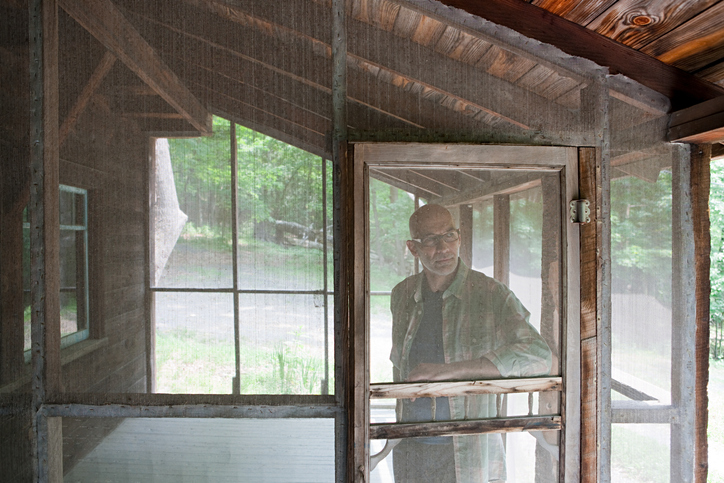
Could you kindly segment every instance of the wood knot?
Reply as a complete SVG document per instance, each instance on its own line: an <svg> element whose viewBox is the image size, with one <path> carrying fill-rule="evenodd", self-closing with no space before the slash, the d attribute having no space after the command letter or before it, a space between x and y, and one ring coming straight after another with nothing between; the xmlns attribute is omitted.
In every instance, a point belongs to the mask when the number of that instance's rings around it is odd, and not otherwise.
<svg viewBox="0 0 724 483"><path fill-rule="evenodd" d="M632 18L632 23L635 25L639 26L643 26L651 24L654 20L650 17L645 15L638 15Z"/></svg>

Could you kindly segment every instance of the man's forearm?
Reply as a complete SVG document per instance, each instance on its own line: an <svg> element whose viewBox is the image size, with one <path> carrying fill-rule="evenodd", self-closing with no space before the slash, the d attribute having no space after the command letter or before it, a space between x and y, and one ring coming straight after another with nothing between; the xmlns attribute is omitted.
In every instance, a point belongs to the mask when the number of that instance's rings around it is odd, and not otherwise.
<svg viewBox="0 0 724 483"><path fill-rule="evenodd" d="M467 380L490 379L499 378L501 375L496 366L487 358L481 356L481 358L468 361L463 361L447 364L432 364L422 363L412 370L408 376L407 381L411 382L430 381L461 380Z"/></svg>

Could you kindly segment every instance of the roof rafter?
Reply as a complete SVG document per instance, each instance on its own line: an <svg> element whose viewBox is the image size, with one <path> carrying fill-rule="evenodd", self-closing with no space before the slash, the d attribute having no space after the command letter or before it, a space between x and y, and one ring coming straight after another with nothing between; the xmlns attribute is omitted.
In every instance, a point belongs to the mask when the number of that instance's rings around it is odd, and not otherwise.
<svg viewBox="0 0 724 483"><path fill-rule="evenodd" d="M211 115L174 73L170 70L153 49L110 0L59 0L60 6L73 18L104 45L145 82L157 92L195 128L203 134L210 134L212 130Z"/></svg>

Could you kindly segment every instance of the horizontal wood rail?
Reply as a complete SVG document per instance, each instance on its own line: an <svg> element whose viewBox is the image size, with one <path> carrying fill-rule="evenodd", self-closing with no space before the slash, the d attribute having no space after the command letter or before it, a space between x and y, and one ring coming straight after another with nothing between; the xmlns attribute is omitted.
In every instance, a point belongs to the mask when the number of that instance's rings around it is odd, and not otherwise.
<svg viewBox="0 0 724 483"><path fill-rule="evenodd" d="M478 434L491 433L506 433L513 432L558 430L562 429L561 416L554 415L552 416L531 416L523 417L457 421L418 423L387 423L371 424L369 428L369 439L396 439L403 438Z"/></svg>
<svg viewBox="0 0 724 483"><path fill-rule="evenodd" d="M562 391L562 377L536 377L534 378L517 378L471 381L431 382L385 384L370 384L370 399L434 397L442 397L465 396L487 394L524 393L543 391Z"/></svg>

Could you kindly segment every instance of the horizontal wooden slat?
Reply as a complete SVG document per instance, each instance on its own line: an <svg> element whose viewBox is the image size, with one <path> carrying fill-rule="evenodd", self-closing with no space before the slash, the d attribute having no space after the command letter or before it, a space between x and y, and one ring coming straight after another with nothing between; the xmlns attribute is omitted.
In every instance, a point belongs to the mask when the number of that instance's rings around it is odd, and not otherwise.
<svg viewBox="0 0 724 483"><path fill-rule="evenodd" d="M464 435L491 433L503 433L529 431L561 430L561 416L533 416L531 417L508 418L422 423L371 424L369 430L369 439L394 439L418 437Z"/></svg>
<svg viewBox="0 0 724 483"><path fill-rule="evenodd" d="M720 142L724 141L724 96L722 96L685 109L672 114L669 132L669 139L673 141L708 144Z"/></svg>
<svg viewBox="0 0 724 483"><path fill-rule="evenodd" d="M522 378L472 381L415 383L383 384L370 384L370 399L396 398L441 397L466 396L484 394L526 393L544 391L562 391L562 377L540 377L538 378Z"/></svg>
<svg viewBox="0 0 724 483"><path fill-rule="evenodd" d="M720 58L724 49L724 31L721 20L724 16L724 2L720 2L701 14L695 17L642 48L642 52L657 58L661 61L687 71L692 71L704 67Z"/></svg>
<svg viewBox="0 0 724 483"><path fill-rule="evenodd" d="M681 24L715 4L720 0L618 0L590 23L586 24L587 28L591 29L607 37L636 49L640 49L665 33L674 30Z"/></svg>

